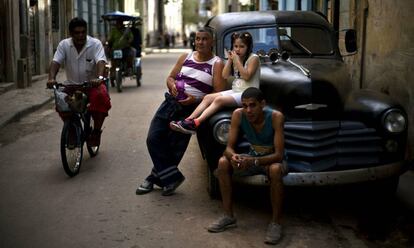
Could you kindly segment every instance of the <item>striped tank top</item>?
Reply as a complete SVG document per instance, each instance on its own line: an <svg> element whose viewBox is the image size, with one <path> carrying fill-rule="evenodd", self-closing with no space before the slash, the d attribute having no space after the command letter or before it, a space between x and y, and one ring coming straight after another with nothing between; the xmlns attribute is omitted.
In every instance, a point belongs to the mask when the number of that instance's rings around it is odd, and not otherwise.
<svg viewBox="0 0 414 248"><path fill-rule="evenodd" d="M195 51L192 51L187 57L184 62L180 72L175 80L183 80L184 82L185 92L193 96L198 99L200 99L213 91L213 73L214 63L220 58L217 56L215 56L211 59L207 61L199 62L194 59L194 55Z"/></svg>

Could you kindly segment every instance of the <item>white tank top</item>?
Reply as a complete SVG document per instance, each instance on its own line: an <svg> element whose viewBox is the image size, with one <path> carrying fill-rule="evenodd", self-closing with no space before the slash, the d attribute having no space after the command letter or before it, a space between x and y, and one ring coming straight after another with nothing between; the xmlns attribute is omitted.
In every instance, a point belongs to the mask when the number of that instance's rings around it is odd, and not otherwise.
<svg viewBox="0 0 414 248"><path fill-rule="evenodd" d="M248 88L249 87L254 87L259 88L260 78L260 65L259 65L256 70L254 74L252 75L248 81L241 78L240 77L238 71L235 67L233 67L234 75L235 78L232 83L232 90L236 92L241 92ZM244 66L244 68L247 68L253 57L258 57L258 55L251 53Z"/></svg>

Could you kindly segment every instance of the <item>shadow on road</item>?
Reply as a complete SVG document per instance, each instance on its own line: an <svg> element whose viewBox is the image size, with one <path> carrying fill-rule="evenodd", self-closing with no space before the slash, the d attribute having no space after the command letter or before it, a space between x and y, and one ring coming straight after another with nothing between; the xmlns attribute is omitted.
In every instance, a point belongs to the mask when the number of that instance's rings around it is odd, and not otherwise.
<svg viewBox="0 0 414 248"><path fill-rule="evenodd" d="M369 247L414 247L414 213L394 195L375 189L375 186L365 185L352 185L354 186L318 187L309 188L299 187L285 187L284 221L291 222L289 219L299 219L301 223L318 223L322 225L330 225L334 228L340 228L349 229L353 231L357 237L364 241ZM235 205L241 204L244 207L249 208L258 213L263 212L268 213L269 219L271 211L269 196L269 189L266 187L243 185L235 185L234 193Z"/></svg>

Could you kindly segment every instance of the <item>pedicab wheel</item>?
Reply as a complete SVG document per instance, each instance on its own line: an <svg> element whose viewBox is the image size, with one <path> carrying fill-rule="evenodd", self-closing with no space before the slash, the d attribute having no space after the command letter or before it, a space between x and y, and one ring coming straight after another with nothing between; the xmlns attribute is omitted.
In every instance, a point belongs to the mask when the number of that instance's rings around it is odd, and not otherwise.
<svg viewBox="0 0 414 248"><path fill-rule="evenodd" d="M141 71L141 67L139 67L137 68L136 77L136 81L137 87L140 87L141 85L141 75L142 77Z"/></svg>
<svg viewBox="0 0 414 248"><path fill-rule="evenodd" d="M117 92L122 92L122 73L119 69L117 72L116 70L116 76L115 80L116 82Z"/></svg>
<svg viewBox="0 0 414 248"><path fill-rule="evenodd" d="M81 138L81 129L80 124L73 121L66 121L64 124L61 135L61 142L60 146L61 150L61 155L62 163L64 170L68 176L73 177L79 173L82 161L83 155L83 141ZM72 130L71 136L69 130Z"/></svg>

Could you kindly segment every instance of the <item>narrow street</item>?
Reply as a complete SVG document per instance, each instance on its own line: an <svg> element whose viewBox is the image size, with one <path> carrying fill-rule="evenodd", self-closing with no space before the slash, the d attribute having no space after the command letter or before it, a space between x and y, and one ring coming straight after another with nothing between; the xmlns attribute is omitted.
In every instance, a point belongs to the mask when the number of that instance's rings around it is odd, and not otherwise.
<svg viewBox="0 0 414 248"><path fill-rule="evenodd" d="M73 178L67 177L63 170L60 159L59 146L62 123L55 111L53 102L17 122L12 123L0 130L0 196L0 247L132 247L265 247L263 240L271 212L267 188L239 186L235 188L235 211L239 227L219 234L209 234L205 228L221 214L220 201L210 199L207 193L206 163L202 160L196 137L192 137L189 147L180 165L180 169L187 178L177 190L175 195L167 197L161 195L161 190L157 189L148 194L140 196L135 195L136 188L150 171L152 164L146 148L146 136L151 118L162 100L166 89L165 78L180 54L174 53L147 54L143 59L143 75L142 86L137 89L134 80L127 80L122 93L117 93L115 88L111 88L112 109L104 125L101 148L98 156L92 159L85 151L80 174ZM397 197L372 203L356 190L337 188L333 189L287 188L284 206L284 237L278 247L412 247L414 243L414 215Z"/></svg>

